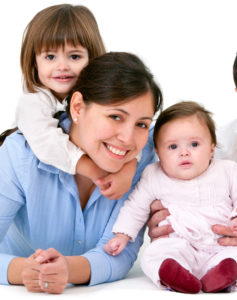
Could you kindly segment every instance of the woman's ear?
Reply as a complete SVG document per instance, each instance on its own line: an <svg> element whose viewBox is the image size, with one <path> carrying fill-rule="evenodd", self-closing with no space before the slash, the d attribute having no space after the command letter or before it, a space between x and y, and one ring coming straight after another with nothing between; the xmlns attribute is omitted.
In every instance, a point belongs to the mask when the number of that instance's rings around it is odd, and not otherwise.
<svg viewBox="0 0 237 300"><path fill-rule="evenodd" d="M85 105L84 102L83 97L81 93L77 91L73 93L70 103L70 112L72 120L74 123L78 123L79 119L79 117L81 110L84 106Z"/></svg>

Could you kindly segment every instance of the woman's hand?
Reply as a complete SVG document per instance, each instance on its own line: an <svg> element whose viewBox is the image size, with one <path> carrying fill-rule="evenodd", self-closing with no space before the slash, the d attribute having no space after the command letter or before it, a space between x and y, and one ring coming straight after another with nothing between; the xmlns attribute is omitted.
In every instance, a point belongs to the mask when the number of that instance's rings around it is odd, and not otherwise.
<svg viewBox="0 0 237 300"><path fill-rule="evenodd" d="M225 246L237 246L237 234L235 230L234 230L230 227L222 225L216 224L218 225L213 225L212 228L213 232L224 237L219 238L218 242L219 242L220 245Z"/></svg>
<svg viewBox="0 0 237 300"><path fill-rule="evenodd" d="M39 268L39 285L42 291L47 293L58 294L62 293L66 286L68 282L69 274L69 266L67 260L64 256L54 249L50 247L50 249L42 251L40 255L35 258L35 261L40 264Z"/></svg>
<svg viewBox="0 0 237 300"><path fill-rule="evenodd" d="M22 275L22 279L23 283L29 292L42 292L41 286L39 284L39 273L40 275L39 268L40 264L34 259L43 251L40 249L39 248L36 252L26 259L23 266Z"/></svg>
<svg viewBox="0 0 237 300"><path fill-rule="evenodd" d="M157 240L156 239L169 236L169 234L173 232L171 225L165 225L158 227L159 223L164 220L165 220L166 217L170 215L169 211L163 207L160 200L155 200L151 203L150 208L150 217L147 224L149 229L148 233L149 237L150 235L151 241Z"/></svg>

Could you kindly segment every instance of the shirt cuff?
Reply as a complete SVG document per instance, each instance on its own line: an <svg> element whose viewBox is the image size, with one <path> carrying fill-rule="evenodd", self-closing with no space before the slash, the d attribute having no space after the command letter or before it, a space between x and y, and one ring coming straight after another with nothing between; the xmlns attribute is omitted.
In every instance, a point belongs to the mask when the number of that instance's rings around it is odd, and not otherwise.
<svg viewBox="0 0 237 300"><path fill-rule="evenodd" d="M106 256L101 253L94 251L90 251L81 256L85 257L88 261L89 261L91 270L91 278L89 284L89 286L91 286L99 284L104 282L108 282L110 277L111 277L111 268L106 257Z"/></svg>
<svg viewBox="0 0 237 300"><path fill-rule="evenodd" d="M9 285L8 278L7 273L8 275L8 268L10 263L15 256L6 254L1 254L0 263L0 284L7 285Z"/></svg>

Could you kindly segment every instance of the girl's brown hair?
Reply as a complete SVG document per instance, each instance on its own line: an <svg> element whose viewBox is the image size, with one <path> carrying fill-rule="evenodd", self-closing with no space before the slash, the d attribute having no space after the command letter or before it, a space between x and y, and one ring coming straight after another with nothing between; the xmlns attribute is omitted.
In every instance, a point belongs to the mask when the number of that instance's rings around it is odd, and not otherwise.
<svg viewBox="0 0 237 300"><path fill-rule="evenodd" d="M216 135L215 130L215 124L211 116L212 114L202 106L199 104L195 102L189 101L184 101L177 103L169 107L163 111L161 113L157 119L156 122L154 129L153 139L155 147L157 147L157 139L159 132L163 125L171 121L182 118L188 117L194 115L196 115L200 120L204 121L208 128L211 136L212 142L212 143L216 145L217 143Z"/></svg>
<svg viewBox="0 0 237 300"><path fill-rule="evenodd" d="M105 53L105 49L99 30L97 23L93 15L89 9L83 6L75 6L68 4L62 4L48 7L38 12L25 29L23 36L20 59L21 67L25 86L29 92L36 92L34 86L42 87L38 75L35 56L41 53L42 49L46 51L52 48L64 47L66 43L76 46L80 45L88 50L89 60L90 60Z"/></svg>

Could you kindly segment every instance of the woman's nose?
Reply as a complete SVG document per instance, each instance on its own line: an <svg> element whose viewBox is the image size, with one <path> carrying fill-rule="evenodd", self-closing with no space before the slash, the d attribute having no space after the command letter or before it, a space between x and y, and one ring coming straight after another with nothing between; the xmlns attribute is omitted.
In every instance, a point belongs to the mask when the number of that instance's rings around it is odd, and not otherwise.
<svg viewBox="0 0 237 300"><path fill-rule="evenodd" d="M133 128L132 128L129 126L122 126L120 129L119 133L118 134L118 139L123 143L127 145L132 145L134 142L134 132Z"/></svg>

